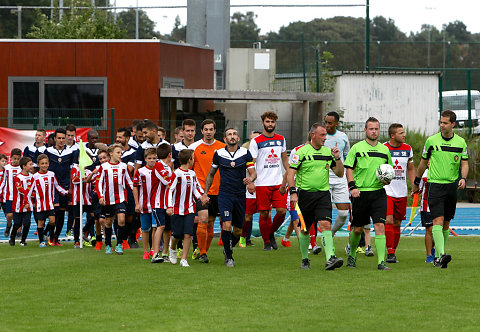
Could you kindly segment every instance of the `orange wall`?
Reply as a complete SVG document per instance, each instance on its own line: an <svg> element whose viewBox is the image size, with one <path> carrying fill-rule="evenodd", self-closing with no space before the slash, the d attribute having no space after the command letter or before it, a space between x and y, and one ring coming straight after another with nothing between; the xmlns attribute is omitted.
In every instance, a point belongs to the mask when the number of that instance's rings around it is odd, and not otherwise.
<svg viewBox="0 0 480 332"><path fill-rule="evenodd" d="M156 42L39 42L32 41L18 42L9 42L1 41L0 46L0 108L8 108L8 76L74 76L107 77L108 91L107 108L115 107L117 119L132 119L139 118L160 119L159 90L163 84L163 77L183 78L185 82L185 88L198 88L213 89L213 50L209 50L182 45L178 45ZM4 117L5 111L1 111L0 117Z"/></svg>

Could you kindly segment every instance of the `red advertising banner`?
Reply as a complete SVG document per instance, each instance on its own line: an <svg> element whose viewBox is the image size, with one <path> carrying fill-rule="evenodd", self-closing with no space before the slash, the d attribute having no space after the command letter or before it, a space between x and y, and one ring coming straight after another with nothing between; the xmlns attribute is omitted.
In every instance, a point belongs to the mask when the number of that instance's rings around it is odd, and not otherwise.
<svg viewBox="0 0 480 332"><path fill-rule="evenodd" d="M5 154L8 158L10 155L10 153L13 148L19 148L23 152L26 146L34 143L36 130L19 130L2 127L0 127L0 154ZM77 128L75 140L78 142L81 138L85 143L87 140L87 133L92 128ZM47 130L47 136L54 132L54 130Z"/></svg>

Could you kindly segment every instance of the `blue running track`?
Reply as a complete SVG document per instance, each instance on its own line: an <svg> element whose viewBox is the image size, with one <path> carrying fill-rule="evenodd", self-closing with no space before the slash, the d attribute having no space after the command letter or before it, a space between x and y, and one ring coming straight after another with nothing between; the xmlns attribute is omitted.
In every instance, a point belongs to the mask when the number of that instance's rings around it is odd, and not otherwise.
<svg viewBox="0 0 480 332"><path fill-rule="evenodd" d="M455 218L451 223L451 227L458 235L480 235L480 205L479 208L474 208L470 207L466 208L457 208ZM6 225L6 220L4 214L0 212L0 243L9 240L3 236ZM36 230L36 225L32 216L32 222L29 234L27 240L34 240L38 239L34 233ZM254 214L253 232L252 230L253 236L260 236L258 226L258 214ZM411 227L407 228L401 235L408 235L420 221L420 216L417 216L412 223ZM282 227L277 231L277 236L283 236L288 226L289 217ZM424 228L420 226L410 235L419 236L424 235ZM337 236L347 236L346 225L342 230L337 233ZM220 226L217 218L215 225L215 233L220 233ZM61 236L65 237L66 222ZM335 219L337 214L335 208L333 211L333 219ZM405 220L402 224L402 230L407 222ZM410 216L410 207L407 212L407 216ZM73 241L73 238L68 239Z"/></svg>

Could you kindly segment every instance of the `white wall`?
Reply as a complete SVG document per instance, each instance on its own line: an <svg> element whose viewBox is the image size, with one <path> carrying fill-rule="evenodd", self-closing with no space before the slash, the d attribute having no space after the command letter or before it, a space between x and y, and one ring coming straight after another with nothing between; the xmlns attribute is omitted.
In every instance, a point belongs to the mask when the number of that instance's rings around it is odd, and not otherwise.
<svg viewBox="0 0 480 332"><path fill-rule="evenodd" d="M405 128L419 130L429 135L438 131L438 76L434 74L390 74L376 73L370 74L366 73L352 74L348 73L337 77L335 89L335 99L330 109L344 109L344 122L365 122L368 117L374 116L382 123L389 124L395 122L401 123Z"/></svg>

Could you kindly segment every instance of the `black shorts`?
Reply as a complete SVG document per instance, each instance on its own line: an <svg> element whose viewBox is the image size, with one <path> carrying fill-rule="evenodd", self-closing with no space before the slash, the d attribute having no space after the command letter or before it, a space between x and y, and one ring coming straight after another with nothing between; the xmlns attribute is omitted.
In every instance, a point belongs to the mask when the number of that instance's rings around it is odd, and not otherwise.
<svg viewBox="0 0 480 332"><path fill-rule="evenodd" d="M39 220L46 221L48 218L49 217L55 216L55 210L51 210L36 212L34 211L33 213L36 220Z"/></svg>
<svg viewBox="0 0 480 332"><path fill-rule="evenodd" d="M80 218L80 204L78 204L73 206L74 217L76 218ZM83 209L82 212L85 213L89 214L92 213L93 210L92 205L83 205Z"/></svg>
<svg viewBox="0 0 480 332"><path fill-rule="evenodd" d="M385 190L383 188L378 190L372 191L361 191L358 198L352 198L352 218L353 216L352 226L358 227L362 227L370 224L370 218L374 223L385 223L386 216L387 210L387 198Z"/></svg>
<svg viewBox="0 0 480 332"><path fill-rule="evenodd" d="M422 228L423 227L429 227L433 226L433 219L430 212L423 212L422 210L421 215Z"/></svg>
<svg viewBox="0 0 480 332"><path fill-rule="evenodd" d="M95 219L104 218L104 217L102 214L102 207L99 203L98 195L97 195L95 191L93 191L92 196L92 208L94 213L94 217Z"/></svg>
<svg viewBox="0 0 480 332"><path fill-rule="evenodd" d="M59 207L67 209L68 208L68 204L70 200L70 197L67 195L63 195L59 194L59 192L55 190L54 195L54 204L59 204Z"/></svg>
<svg viewBox="0 0 480 332"><path fill-rule="evenodd" d="M455 214L456 209L457 195L457 184L456 182L445 184L441 184L437 183L427 182L426 186L427 194L427 199L432 219L438 218L443 216L445 221L449 221L453 219Z"/></svg>
<svg viewBox="0 0 480 332"><path fill-rule="evenodd" d="M102 206L102 208L101 215L106 218L112 217L117 213L125 213L125 204L124 202L116 204Z"/></svg>
<svg viewBox="0 0 480 332"><path fill-rule="evenodd" d="M220 217L221 222L231 221L233 226L237 228L242 228L244 223L246 207L246 202L245 193L236 194L228 193L220 193L218 197L218 205L221 212Z"/></svg>
<svg viewBox="0 0 480 332"><path fill-rule="evenodd" d="M164 232L167 231L171 231L172 229L171 216L170 216L167 214L165 214L165 225Z"/></svg>
<svg viewBox="0 0 480 332"><path fill-rule="evenodd" d="M184 238L184 234L188 234L193 235L193 231L194 225L195 214L191 213L192 214L182 215L172 215L171 217L172 235L177 239L182 239Z"/></svg>
<svg viewBox="0 0 480 332"><path fill-rule="evenodd" d="M128 185L126 189L127 193L127 200L125 203L126 208L126 212L125 212L127 216L132 216L136 214L135 209L135 203L133 193L133 192Z"/></svg>
<svg viewBox="0 0 480 332"><path fill-rule="evenodd" d="M196 212L209 209L208 210L209 217L210 216L215 216L215 217L219 216L218 195L207 195L210 199L208 204L207 205L203 205L199 199L196 203Z"/></svg>
<svg viewBox="0 0 480 332"><path fill-rule="evenodd" d="M311 225L320 221L326 220L327 221L332 222L332 211L331 196L329 191L319 191L311 192L303 190L298 190L298 205L300 209L304 219L307 230L310 229Z"/></svg>

